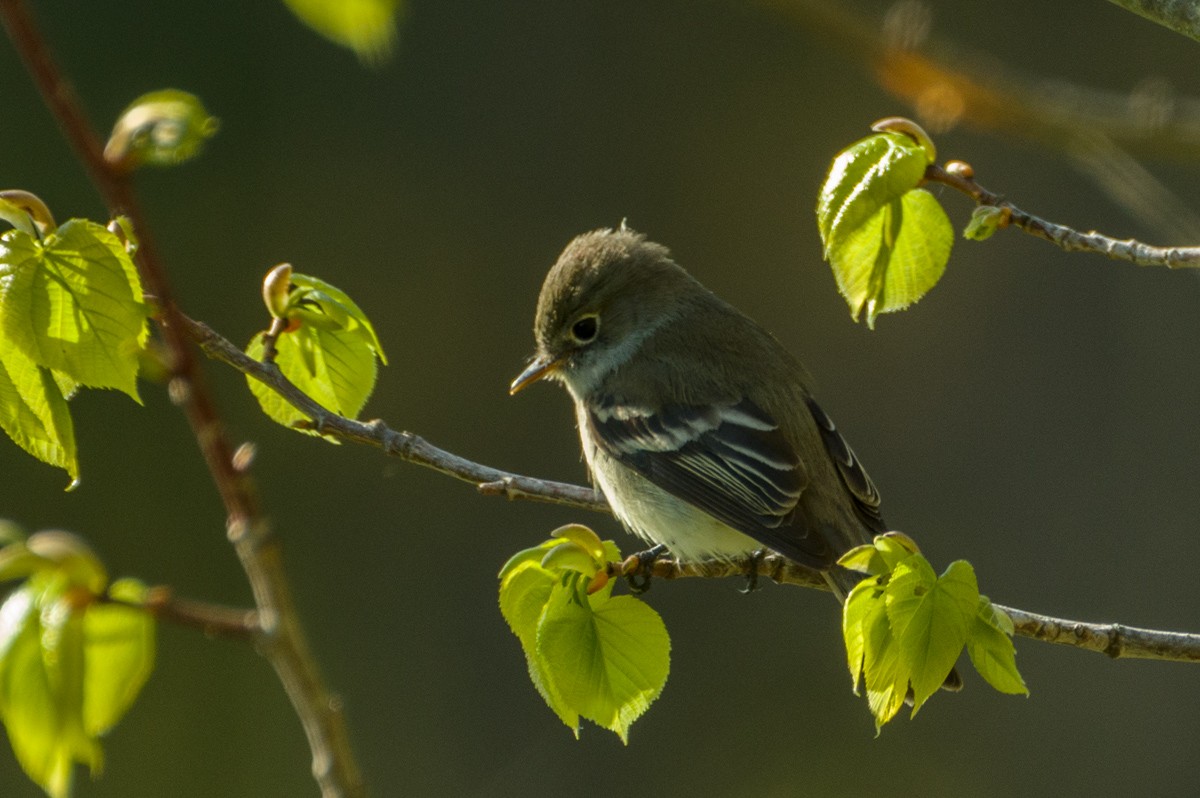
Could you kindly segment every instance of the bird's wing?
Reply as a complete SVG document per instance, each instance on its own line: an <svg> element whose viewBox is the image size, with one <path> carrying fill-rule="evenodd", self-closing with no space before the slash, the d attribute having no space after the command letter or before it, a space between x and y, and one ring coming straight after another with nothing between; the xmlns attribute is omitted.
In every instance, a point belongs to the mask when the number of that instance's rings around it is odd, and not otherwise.
<svg viewBox="0 0 1200 798"><path fill-rule="evenodd" d="M803 464L772 418L747 399L731 405L672 405L654 409L607 400L590 410L588 419L597 442L604 452L666 491L784 555L815 567L828 567L832 557L828 542L807 527L796 507L809 478Z"/></svg>
<svg viewBox="0 0 1200 798"><path fill-rule="evenodd" d="M826 448L854 502L856 512L869 529L878 534L887 530L880 512L880 494L859 460L830 418L810 397L806 402L820 433Z"/></svg>

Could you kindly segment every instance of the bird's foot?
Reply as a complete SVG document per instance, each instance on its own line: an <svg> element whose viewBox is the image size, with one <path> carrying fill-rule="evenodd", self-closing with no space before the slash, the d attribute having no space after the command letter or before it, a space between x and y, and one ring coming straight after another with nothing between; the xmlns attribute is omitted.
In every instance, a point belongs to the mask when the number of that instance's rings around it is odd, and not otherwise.
<svg viewBox="0 0 1200 798"><path fill-rule="evenodd" d="M749 594L759 590L758 578L760 565L768 553L768 549L762 548L751 553L746 559L746 570L745 577L746 581L743 587L738 590L743 594Z"/></svg>
<svg viewBox="0 0 1200 798"><path fill-rule="evenodd" d="M632 593L637 594L645 593L651 588L653 564L659 557L667 553L667 547L663 544L659 544L649 549L635 553L625 559L622 569L622 573Z"/></svg>

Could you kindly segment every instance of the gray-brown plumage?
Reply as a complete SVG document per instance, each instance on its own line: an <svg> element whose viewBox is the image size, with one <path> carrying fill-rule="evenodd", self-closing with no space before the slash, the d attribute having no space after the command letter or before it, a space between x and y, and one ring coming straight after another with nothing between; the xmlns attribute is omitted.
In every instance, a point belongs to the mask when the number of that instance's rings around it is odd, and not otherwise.
<svg viewBox="0 0 1200 798"><path fill-rule="evenodd" d="M812 398L805 369L767 331L701 285L670 259L667 249L630 230L598 230L572 240L547 276L539 300L535 327L538 355L514 388L546 375L563 383L574 397L584 452L594 479L626 526L646 540L663 544L681 559L745 556L764 546L797 561L833 574L833 583L842 595L856 580L852 575L834 572L834 562L844 552L884 530L877 491L848 445Z"/></svg>
<svg viewBox="0 0 1200 798"><path fill-rule="evenodd" d="M547 275L540 294L535 323L537 355L512 385L512 393L546 376L562 383L573 397L583 450L594 481L625 526L648 541L664 544L680 560L745 557L765 547L805 565L820 569L841 601L862 577L835 564L842 554L886 529L879 510L880 496L852 450L811 395L806 370L767 331L701 285L672 261L666 249L623 227L584 234L571 241ZM946 689L958 689L962 682L953 670L945 682Z"/></svg>

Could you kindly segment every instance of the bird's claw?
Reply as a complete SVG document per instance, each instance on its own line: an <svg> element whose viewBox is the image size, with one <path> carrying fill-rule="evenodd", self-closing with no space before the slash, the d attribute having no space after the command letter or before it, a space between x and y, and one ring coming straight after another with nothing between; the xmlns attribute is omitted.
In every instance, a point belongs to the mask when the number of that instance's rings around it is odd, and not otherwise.
<svg viewBox="0 0 1200 798"><path fill-rule="evenodd" d="M622 569L623 575L632 593L641 595L650 589L652 580L652 565L661 556L667 552L667 547L661 543L651 548L626 557L625 564Z"/></svg>
<svg viewBox="0 0 1200 798"><path fill-rule="evenodd" d="M746 560L746 584L738 590L743 594L749 594L759 589L758 579L759 573L759 567L768 553L765 548L756 550L749 555Z"/></svg>

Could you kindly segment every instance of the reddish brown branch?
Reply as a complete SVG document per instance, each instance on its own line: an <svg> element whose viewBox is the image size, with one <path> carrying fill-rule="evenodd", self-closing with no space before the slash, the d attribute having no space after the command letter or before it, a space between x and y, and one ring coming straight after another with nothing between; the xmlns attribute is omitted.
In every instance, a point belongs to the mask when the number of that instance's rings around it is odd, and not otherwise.
<svg viewBox="0 0 1200 798"><path fill-rule="evenodd" d="M0 17L38 90L105 201L110 214L128 216L140 242L134 259L147 292L156 297L159 325L172 374L169 395L182 407L225 508L228 534L250 583L263 624L260 649L275 668L304 727L314 759L313 769L324 796L357 796L366 792L352 753L339 702L325 688L297 617L283 567L281 546L261 516L253 483L246 471L235 468L232 448L185 331L184 322L127 172L104 161L102 143L89 122L71 84L57 64L23 0L0 0Z"/></svg>

